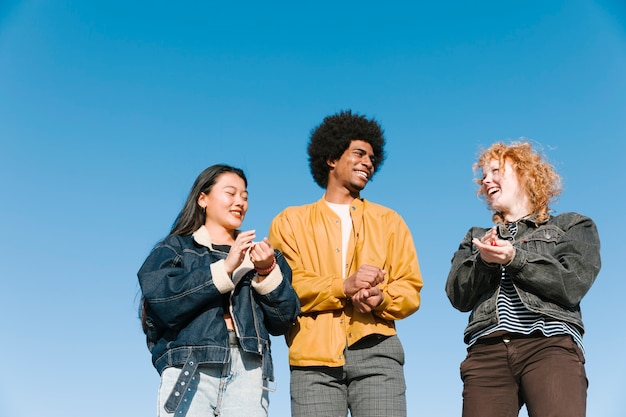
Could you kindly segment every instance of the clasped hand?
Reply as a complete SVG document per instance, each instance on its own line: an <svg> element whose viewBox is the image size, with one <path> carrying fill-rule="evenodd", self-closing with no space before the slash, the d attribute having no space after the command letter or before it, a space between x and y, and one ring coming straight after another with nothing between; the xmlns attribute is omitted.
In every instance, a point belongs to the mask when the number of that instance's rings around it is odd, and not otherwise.
<svg viewBox="0 0 626 417"><path fill-rule="evenodd" d="M499 239L496 227L492 227L481 239L475 238L471 242L477 247L481 258L485 263L507 265L512 261L516 252L515 248L509 240Z"/></svg>
<svg viewBox="0 0 626 417"><path fill-rule="evenodd" d="M362 265L356 272L344 281L344 292L351 301L354 306L359 312L366 313L370 312L376 307L382 303L384 295L377 285L383 282L386 271L374 266L368 265Z"/></svg>

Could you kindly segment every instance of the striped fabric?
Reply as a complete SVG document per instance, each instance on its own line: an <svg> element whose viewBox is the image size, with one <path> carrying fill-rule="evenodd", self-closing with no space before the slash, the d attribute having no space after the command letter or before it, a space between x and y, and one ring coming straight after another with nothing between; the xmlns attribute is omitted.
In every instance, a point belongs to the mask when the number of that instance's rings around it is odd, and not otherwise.
<svg viewBox="0 0 626 417"><path fill-rule="evenodd" d="M502 266L502 275L500 287L497 300L497 305L498 323L475 334L470 338L469 347L473 344L480 338L497 331L505 331L518 334L528 335L538 330L547 337L566 334L571 335L577 345L584 351L581 334L575 327L567 323L553 320L550 318L539 313L532 312L525 307L520 298L506 269ZM511 224L514 226L508 225L513 235L517 231L516 224Z"/></svg>

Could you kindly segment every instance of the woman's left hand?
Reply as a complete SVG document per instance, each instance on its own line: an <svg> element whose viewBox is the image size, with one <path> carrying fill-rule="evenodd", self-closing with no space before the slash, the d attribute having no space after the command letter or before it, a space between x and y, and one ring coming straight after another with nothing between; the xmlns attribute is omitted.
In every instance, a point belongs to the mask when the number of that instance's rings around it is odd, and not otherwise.
<svg viewBox="0 0 626 417"><path fill-rule="evenodd" d="M271 244L267 238L263 238L261 241L254 243L250 250L250 259L254 265L255 269L262 270L270 268L274 262L274 250Z"/></svg>

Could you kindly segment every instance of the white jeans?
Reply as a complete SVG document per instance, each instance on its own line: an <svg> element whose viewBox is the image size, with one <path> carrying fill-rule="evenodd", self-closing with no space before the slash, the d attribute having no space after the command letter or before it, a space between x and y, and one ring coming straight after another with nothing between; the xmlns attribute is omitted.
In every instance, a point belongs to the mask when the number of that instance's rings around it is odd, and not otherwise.
<svg viewBox="0 0 626 417"><path fill-rule="evenodd" d="M159 388L157 404L157 417L205 417L209 416L232 417L267 417L269 402L268 391L263 387L261 363L261 358L256 355L244 352L237 347L231 347L231 363L222 365L200 365L185 392L179 406L172 414L165 411L164 406L176 383L181 371L179 367L166 368L161 375L161 383Z"/></svg>

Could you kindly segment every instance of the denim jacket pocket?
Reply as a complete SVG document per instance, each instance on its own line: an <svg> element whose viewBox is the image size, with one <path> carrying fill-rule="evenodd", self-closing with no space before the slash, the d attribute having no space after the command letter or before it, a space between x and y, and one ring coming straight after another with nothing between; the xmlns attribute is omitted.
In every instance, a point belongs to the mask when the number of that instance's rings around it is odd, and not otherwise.
<svg viewBox="0 0 626 417"><path fill-rule="evenodd" d="M554 247L564 233L564 231L558 227L553 225L546 225L521 238L519 242L522 248L530 252L537 253L551 253Z"/></svg>

